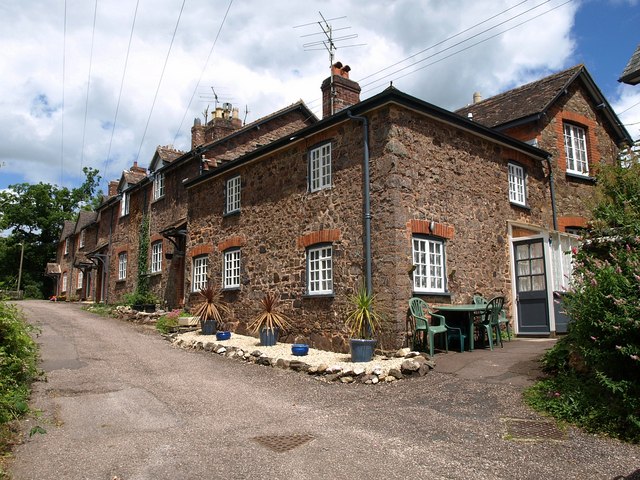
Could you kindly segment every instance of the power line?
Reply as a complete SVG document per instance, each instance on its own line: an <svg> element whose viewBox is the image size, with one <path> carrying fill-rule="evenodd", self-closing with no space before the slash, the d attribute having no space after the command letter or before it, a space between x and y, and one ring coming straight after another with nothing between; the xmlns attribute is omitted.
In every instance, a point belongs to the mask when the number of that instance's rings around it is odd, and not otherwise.
<svg viewBox="0 0 640 480"><path fill-rule="evenodd" d="M138 160L143 144L147 131L157 98L166 68L173 44L183 11L186 0L183 0L182 4L175 27L168 51L165 60L160 77L153 100L152 104L142 137L138 151L136 157L136 161Z"/></svg>
<svg viewBox="0 0 640 480"><path fill-rule="evenodd" d="M97 13L97 8L98 0L95 0L94 9L93 23L91 44L90 53L89 69L87 83L87 89L85 105L85 110L83 128L81 154L80 167L81 171L83 166L84 160L84 153L86 133L86 127L88 111L89 96L91 75L92 69L92 61L94 44L95 32Z"/></svg>
<svg viewBox="0 0 640 480"><path fill-rule="evenodd" d="M551 1L552 0L546 0L544 2L516 15L467 38L449 46L442 50L410 64L382 77L361 86L362 88L373 84L427 60L463 44L477 37L511 21L512 20L532 11ZM491 36L484 40L471 45L473 46L500 35L510 30L539 17L563 5L563 4L533 17L495 35ZM457 53L467 50L467 48L457 51ZM404 78L402 77L397 77L393 79ZM451 55L442 58L449 58ZM438 62L434 62L428 65L431 65ZM568 0L565 4L569 2L573 0ZM417 69L413 72L421 70Z"/></svg>
<svg viewBox="0 0 640 480"><path fill-rule="evenodd" d="M64 132L65 100L65 85L66 63L66 37L67 15L67 1L65 0L64 5L63 37L62 84L61 129L61 142L60 165L60 187L63 187L64 177Z"/></svg>
<svg viewBox="0 0 640 480"><path fill-rule="evenodd" d="M523 1L486 19L459 32L422 50L395 63L362 78L358 80L358 83L385 71L404 62L440 45L461 35L491 20L496 18L513 9L527 2L529 0L523 0Z"/></svg>
<svg viewBox="0 0 640 480"><path fill-rule="evenodd" d="M179 134L187 114L188 114L190 106L196 93L205 71L218 39L226 20L228 14L233 3L233 0L230 1L219 28L204 65L191 97L181 121L174 137L174 145Z"/></svg>
<svg viewBox="0 0 640 480"><path fill-rule="evenodd" d="M626 109L618 113L618 117L619 116L625 113L635 107L639 105L640 105L640 101L632 105Z"/></svg>
<svg viewBox="0 0 640 480"><path fill-rule="evenodd" d="M139 0L137 0L128 45L120 88L116 109L113 123L111 136L109 144L108 153L105 161L104 174L103 181L107 182L106 181L108 169L109 158L110 156L112 145L118 114L123 88L127 67L131 45L134 31L138 8L139 4Z"/></svg>

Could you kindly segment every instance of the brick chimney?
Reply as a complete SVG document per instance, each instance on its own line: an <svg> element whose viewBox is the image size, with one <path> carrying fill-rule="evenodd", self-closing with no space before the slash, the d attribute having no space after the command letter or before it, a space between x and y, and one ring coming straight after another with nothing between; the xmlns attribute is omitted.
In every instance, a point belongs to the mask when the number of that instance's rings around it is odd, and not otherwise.
<svg viewBox="0 0 640 480"><path fill-rule="evenodd" d="M118 194L118 189L119 181L115 180L109 182L108 187L108 197L110 197L114 196Z"/></svg>
<svg viewBox="0 0 640 480"><path fill-rule="evenodd" d="M239 118L238 109L232 107L231 103L223 103L221 107L217 107L212 113L212 119L203 126L198 118L194 119L194 124L192 128L192 149L200 145L211 143L228 135L242 127L242 122Z"/></svg>
<svg viewBox="0 0 640 480"><path fill-rule="evenodd" d="M133 165L130 169L131 172L137 173L141 173L146 175L147 171L146 168L142 167L139 167L137 161L134 161Z"/></svg>
<svg viewBox="0 0 640 480"><path fill-rule="evenodd" d="M323 100L323 118L331 115L360 102L360 93L361 89L358 83L349 79L350 67L347 65L343 66L341 62L336 62L331 68L332 75L323 81L321 88ZM332 103L331 86L332 77L333 79L333 101Z"/></svg>

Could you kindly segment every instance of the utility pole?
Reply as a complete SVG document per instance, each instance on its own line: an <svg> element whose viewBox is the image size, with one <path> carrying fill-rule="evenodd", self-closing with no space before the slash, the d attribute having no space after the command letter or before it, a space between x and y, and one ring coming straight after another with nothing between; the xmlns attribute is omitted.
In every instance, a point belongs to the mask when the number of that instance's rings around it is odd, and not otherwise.
<svg viewBox="0 0 640 480"><path fill-rule="evenodd" d="M19 272L18 276L17 289L18 295L20 298L20 292L21 278L23 265L24 247L24 242L20 242L21 248L21 253L19 267Z"/></svg>

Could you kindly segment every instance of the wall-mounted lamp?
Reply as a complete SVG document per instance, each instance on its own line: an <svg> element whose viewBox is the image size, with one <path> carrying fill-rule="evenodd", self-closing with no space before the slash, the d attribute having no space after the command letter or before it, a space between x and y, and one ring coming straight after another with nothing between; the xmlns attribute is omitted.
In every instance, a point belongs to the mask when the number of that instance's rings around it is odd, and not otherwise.
<svg viewBox="0 0 640 480"><path fill-rule="evenodd" d="M430 233L433 233L435 229L435 227L436 225L434 221L431 221L429 224L429 229Z"/></svg>

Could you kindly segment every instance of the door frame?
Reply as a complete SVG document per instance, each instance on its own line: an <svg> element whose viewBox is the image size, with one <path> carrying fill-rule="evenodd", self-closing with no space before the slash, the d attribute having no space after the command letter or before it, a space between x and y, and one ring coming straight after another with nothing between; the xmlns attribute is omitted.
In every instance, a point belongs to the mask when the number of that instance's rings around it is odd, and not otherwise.
<svg viewBox="0 0 640 480"><path fill-rule="evenodd" d="M553 287L551 249L549 242L550 236L549 232L538 227L526 224L514 222L509 222L509 256L511 280L511 298L513 327L515 335L530 335L534 336L539 334L523 333L519 332L519 323L517 303L516 266L515 262L514 247L515 242L534 240L542 240L543 249L545 258L545 277L547 288L547 307L549 319L549 335L554 337L556 329L556 324L553 303ZM513 237L513 228L519 227L531 231L531 235Z"/></svg>

